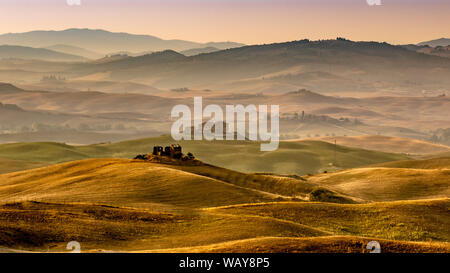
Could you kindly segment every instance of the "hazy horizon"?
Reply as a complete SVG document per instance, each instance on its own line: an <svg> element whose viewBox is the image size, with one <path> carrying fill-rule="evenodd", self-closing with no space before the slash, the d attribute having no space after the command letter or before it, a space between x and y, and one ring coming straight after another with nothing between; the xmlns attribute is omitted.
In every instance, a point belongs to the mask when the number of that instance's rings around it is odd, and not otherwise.
<svg viewBox="0 0 450 273"><path fill-rule="evenodd" d="M225 39L227 40L209 40L201 41L189 39L182 39L175 37L170 37L166 38L155 35L151 33L136 33L129 31L114 31L109 29L103 28L93 28L85 27L81 28L77 27L67 27L69 28L55 29L34 29L26 31L20 32L10 32L0 33L0 35L11 34L18 34L34 32L46 31L50 32L55 31L53 32L65 31L73 29L98 31L97 30L109 32L114 33L124 33L134 35L138 35L153 36L165 40L180 40L198 43L223 42L230 42L241 43L247 45L256 45L268 43L281 43L285 42L296 41L306 39L314 41L319 40L333 40L340 37L348 39L352 41L359 42L386 42L394 45L401 44L416 44L429 41L441 39L450 39L450 35L448 36L444 36L427 39L420 40L412 42L400 43L391 43L387 41L383 40L368 39L364 40L356 39L351 39L346 36L339 36L313 39L309 37L294 37L291 39L277 41L273 41L250 43L245 43L240 41Z"/></svg>
<svg viewBox="0 0 450 273"><path fill-rule="evenodd" d="M154 36L167 40L176 39L199 42L230 41L251 44L271 43L296 40L307 38L313 40L343 37L358 41L377 41L395 44L406 44L450 37L449 21L450 2L441 0L426 1L422 0L408 1L381 0L382 6L369 6L366 0L344 0L339 2L328 0L313 1L309 0L246 0L242 1L230 0L186 0L151 1L135 0L127 1L81 0L81 5L68 5L66 0L44 0L38 2L27 0L4 0L0 5L1 14L0 21L0 33L19 33L40 30L63 30L71 28L85 28Z"/></svg>

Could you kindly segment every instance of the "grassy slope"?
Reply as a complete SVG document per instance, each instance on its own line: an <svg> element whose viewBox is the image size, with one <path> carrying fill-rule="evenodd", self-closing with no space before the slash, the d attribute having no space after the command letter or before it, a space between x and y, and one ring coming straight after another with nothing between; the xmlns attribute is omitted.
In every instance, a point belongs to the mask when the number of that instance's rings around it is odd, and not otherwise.
<svg viewBox="0 0 450 273"><path fill-rule="evenodd" d="M380 243L382 253L448 253L450 250L450 243L441 243L431 242L433 243L395 241L361 237L349 236L328 236L324 237L304 238L286 238L274 237L256 238L240 240L217 244L195 247L169 249L148 251L149 252L189 253L367 253L371 251L365 248L369 242L375 240Z"/></svg>
<svg viewBox="0 0 450 273"><path fill-rule="evenodd" d="M361 136L347 136L327 137L317 138L317 140L333 143L336 139L337 144L352 147L373 150L395 153L420 154L433 154L446 152L450 152L450 147L442 144L438 144L425 141L407 138L395 137L376 135L365 135Z"/></svg>
<svg viewBox="0 0 450 273"><path fill-rule="evenodd" d="M448 199L358 204L339 204L312 202L279 202L276 195L253 190L234 185L245 182L249 175L235 176L236 172L208 166L175 166L121 159L92 159L56 165L39 169L0 175L0 200L11 202L21 200L46 200L64 204L47 204L32 202L11 203L0 206L0 243L3 247L41 251L47 247L55 251L62 251L69 240L79 240L85 250L103 249L129 251L172 251L176 249L196 251L224 251L228 252L251 251L282 252L309 251L342 251L361 252L367 237L407 241L432 241L448 242L450 238L448 231L450 203ZM398 241L385 242L386 251L400 252L407 251L449 251L448 244L414 244ZM279 177L267 176L276 180L265 181L281 187ZM228 183L208 177L222 175L229 179ZM383 189L387 192L402 192L402 189ZM117 207L101 206L97 203L109 204ZM351 236L343 238L327 237L322 236ZM187 171L203 172L201 176ZM271 237L285 237L276 241ZM417 171L417 169L401 169L407 171ZM78 204L66 204L75 200ZM307 237L302 241L297 237Z"/></svg>
<svg viewBox="0 0 450 273"><path fill-rule="evenodd" d="M0 158L21 161L27 163L32 162L30 163L36 162L48 165L58 163L88 158L90 155L78 151L76 147L59 143L42 142L40 143L18 143L4 144L0 145Z"/></svg>
<svg viewBox="0 0 450 273"><path fill-rule="evenodd" d="M239 215L255 215L289 221L309 226L313 226L318 229L335 235L358 236L363 236L397 240L405 240L424 241L429 240L450 241L450 235L448 229L450 222L450 199L435 199L437 200L414 201L404 201L350 205L325 203L297 203L287 202L267 204L258 204L240 205L209 209L208 211Z"/></svg>
<svg viewBox="0 0 450 273"><path fill-rule="evenodd" d="M352 169L334 173L322 174L308 178L308 182L327 187L337 192L370 201L386 201L405 200L448 197L450 194L450 168L438 169L419 169L397 168L369 167L371 168L364 168Z"/></svg>
<svg viewBox="0 0 450 273"><path fill-rule="evenodd" d="M429 155L422 156L419 158L423 159L427 159L438 158L450 157L450 152L446 152L442 153L438 153Z"/></svg>
<svg viewBox="0 0 450 273"><path fill-rule="evenodd" d="M389 162L373 165L376 167L399 168L422 169L450 169L450 157L438 157L440 158L435 158L419 160L409 160Z"/></svg>
<svg viewBox="0 0 450 273"><path fill-rule="evenodd" d="M448 242L449 206L449 199L421 202L401 202L377 203L370 205L337 205L321 203L294 203L290 202L240 205L207 209L189 213L157 213L148 209L125 208L84 204L56 204L29 202L13 203L0 206L0 244L5 248L24 249L38 251L63 251L68 241L75 240L81 243L83 251L94 251L99 249L120 251L189 252L314 252L364 252L365 245L372 240L381 241L383 252L449 252L450 248ZM400 241L385 241L389 238L408 241L428 240L439 241L443 243L415 243Z"/></svg>
<svg viewBox="0 0 450 273"><path fill-rule="evenodd" d="M351 203L355 201L391 201L446 197L449 195L450 171L445 165L447 161L432 160L434 166L439 163L442 169L418 169L375 167L353 169L332 173L301 177L290 177L271 175L247 174L209 165L168 165L123 159L89 159L55 165L38 169L0 175L0 198L7 200L52 200L94 202L100 200L109 204L130 204L143 206L158 205L182 207L203 207L225 205L231 202L235 204L289 197L294 197L305 200ZM321 188L334 191L338 193L328 192L310 200L311 193ZM196 202L195 198L208 195L215 197L214 202L210 202L208 197L203 203ZM405 163L397 162L395 166L411 166L410 160Z"/></svg>
<svg viewBox="0 0 450 273"><path fill-rule="evenodd" d="M258 174L248 174L234 171L210 165L202 165L198 166L170 166L173 168L200 175L216 179L242 187L249 188L286 196L299 198L304 200L308 198L308 194L318 188L317 185L307 182L299 177L295 178L283 176Z"/></svg>
<svg viewBox="0 0 450 273"><path fill-rule="evenodd" d="M0 158L0 174L3 173L13 172L18 171L25 169L31 169L41 167L47 165L46 163L37 162L33 161L28 161L16 160L6 159Z"/></svg>
<svg viewBox="0 0 450 273"><path fill-rule="evenodd" d="M61 252L69 240L78 240L86 250L105 249L132 251L169 251L279 252L316 251L362 252L369 236L379 239L387 252L423 252L450 251L448 243L432 244L381 240L388 239L410 241L449 241L449 199L358 204L339 204L308 202L279 202L280 196L258 190L286 194L300 194L304 196L318 184L369 201L446 197L450 196L448 160L434 159L426 161L401 161L390 163L385 166L355 169L313 176L305 176L307 180L270 175L245 174L208 165L192 166L165 165L122 159L89 159L20 172L0 175L0 201L43 200L67 203L63 204L49 204L25 202L0 206L0 246L40 250L48 248ZM43 152L41 144L9 144L10 150L0 148L0 152L14 154L18 149L37 161L48 159L45 149L50 149L54 155L62 152L70 156L88 156L92 153L102 156L110 155L128 157L126 148L139 150L153 145L144 140L121 143L73 147L61 144L45 143ZM346 150L356 160L355 152L372 152L339 147L341 153ZM221 151L234 151L236 144L220 144ZM316 148L324 144L319 142L306 142ZM86 204L66 204L70 201L82 202ZM123 207L99 206L98 203ZM322 237L335 235L347 237ZM16 161L23 155L17 154Z"/></svg>
<svg viewBox="0 0 450 273"><path fill-rule="evenodd" d="M260 152L260 143L250 142L233 142L223 141L219 142L195 141L181 141L184 151L189 151L202 161L215 165L243 172L264 172L303 175L307 173L313 173L358 167L366 165L408 159L407 157L401 155L337 146L335 168L328 165L334 161L334 145L328 143L316 141L281 142L279 149L273 152ZM25 163L43 162L49 164L64 162L88 158L132 158L137 154L152 152L153 145L166 145L174 142L168 135L160 137L136 140L110 144L100 144L84 146L73 146L55 143L24 143L0 145L0 158L17 160L21 160Z"/></svg>
<svg viewBox="0 0 450 273"><path fill-rule="evenodd" d="M33 170L0 175L0 200L4 201L27 200L49 200L59 202L85 202L153 208L193 208L274 200L277 196L249 189L242 188L229 183L179 170L167 166L122 159L91 159L55 165Z"/></svg>
<svg viewBox="0 0 450 273"><path fill-rule="evenodd" d="M102 249L125 251L197 246L256 237L277 236L301 237L320 236L328 234L312 228L286 221L249 216L224 215L200 212L196 213L156 213L150 210L102 206L83 204L56 204L29 202L21 202L0 206L0 243L3 247L41 251L50 248L54 251L63 251L68 241L75 240L80 242L83 251Z"/></svg>
<svg viewBox="0 0 450 273"><path fill-rule="evenodd" d="M155 163L138 160L116 159L88 159L54 165L42 168L0 175L0 200L7 201L40 200L59 202L73 202L77 201L118 205L168 208L192 208L276 200L309 200L310 193L323 188L307 182L303 179L271 175L246 174L209 165L205 165L198 161L193 166ZM333 198L332 202L347 203L354 203L353 198L327 191L327 198ZM321 197L313 200L325 200Z"/></svg>
<svg viewBox="0 0 450 273"><path fill-rule="evenodd" d="M271 152L261 152L259 143L254 142L202 141L182 141L183 150L193 152L196 157L205 162L218 166L244 172L264 172L304 174L309 172L314 173L319 172L328 167L328 164L334 160L334 145L324 142L310 141L306 141L294 143L286 142L281 142L278 150ZM338 146L336 156L337 166L342 169L390 161L407 159L401 155L356 149ZM124 142L109 145L107 148L114 152L114 156L131 156L133 153L152 150L151 149L154 144L161 145L165 145L172 142L170 137L155 138ZM133 147L134 151L129 150Z"/></svg>

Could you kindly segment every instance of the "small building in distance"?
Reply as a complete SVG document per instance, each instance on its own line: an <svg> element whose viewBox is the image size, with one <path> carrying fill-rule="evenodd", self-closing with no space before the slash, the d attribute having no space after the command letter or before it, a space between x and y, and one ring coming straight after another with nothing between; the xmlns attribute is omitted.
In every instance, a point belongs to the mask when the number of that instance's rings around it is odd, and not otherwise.
<svg viewBox="0 0 450 273"><path fill-rule="evenodd" d="M164 147L160 146L154 146L152 155L157 156L165 156L177 159L180 159L182 156L182 148L180 145L176 144L172 144L172 145Z"/></svg>
<svg viewBox="0 0 450 273"><path fill-rule="evenodd" d="M177 144L173 144L165 147L161 146L153 146L153 152L149 154L142 154L138 155L133 159L138 160L143 160L149 162L153 162L167 164L184 164L197 165L202 164L200 161L196 160L193 154L189 152L187 155L183 155L181 146Z"/></svg>

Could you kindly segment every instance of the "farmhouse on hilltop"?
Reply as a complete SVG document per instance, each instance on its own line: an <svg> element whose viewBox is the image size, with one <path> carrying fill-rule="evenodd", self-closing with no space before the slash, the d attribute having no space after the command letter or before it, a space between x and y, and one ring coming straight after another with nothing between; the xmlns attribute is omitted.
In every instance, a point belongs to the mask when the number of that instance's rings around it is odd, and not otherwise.
<svg viewBox="0 0 450 273"><path fill-rule="evenodd" d="M153 154L155 156L167 156L169 157L178 159L182 157L182 148L180 145L176 144L171 144L173 145L167 146L164 148L161 146L154 146L152 155Z"/></svg>

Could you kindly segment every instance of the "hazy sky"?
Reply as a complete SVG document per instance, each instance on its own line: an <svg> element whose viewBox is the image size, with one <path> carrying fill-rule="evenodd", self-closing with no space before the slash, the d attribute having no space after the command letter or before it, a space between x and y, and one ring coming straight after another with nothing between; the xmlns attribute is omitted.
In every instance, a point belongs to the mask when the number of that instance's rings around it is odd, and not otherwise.
<svg viewBox="0 0 450 273"><path fill-rule="evenodd" d="M386 41L392 43L412 43L444 37L450 37L450 0L381 0L382 6L369 6L366 0L79 0L82 4L69 6L66 2L78 0L0 0L0 33L23 32L34 30L60 30L70 28L99 28L112 31L154 35L166 39L181 39L201 42L230 40L249 44L277 42L307 38L314 39L335 38L339 36L355 40L367 40Z"/></svg>

